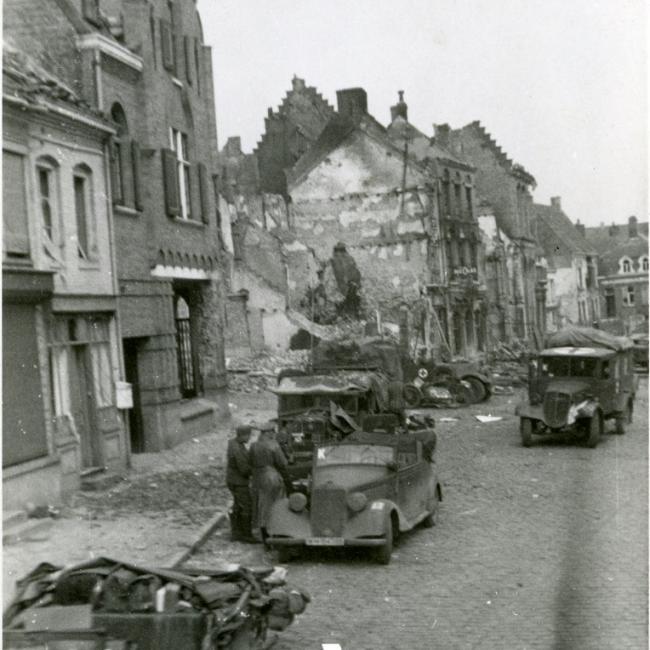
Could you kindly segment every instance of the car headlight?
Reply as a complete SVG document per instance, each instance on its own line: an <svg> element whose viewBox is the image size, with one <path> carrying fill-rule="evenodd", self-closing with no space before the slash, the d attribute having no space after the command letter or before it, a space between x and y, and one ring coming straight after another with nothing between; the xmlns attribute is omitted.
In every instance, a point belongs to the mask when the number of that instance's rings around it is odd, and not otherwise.
<svg viewBox="0 0 650 650"><path fill-rule="evenodd" d="M289 509L296 513L302 512L305 508L307 504L307 497L302 493L298 492L294 492L289 496L288 501Z"/></svg>
<svg viewBox="0 0 650 650"><path fill-rule="evenodd" d="M367 499L366 495L360 492L354 492L347 495L346 499L346 503L349 509L355 512L359 512L365 508L367 504Z"/></svg>

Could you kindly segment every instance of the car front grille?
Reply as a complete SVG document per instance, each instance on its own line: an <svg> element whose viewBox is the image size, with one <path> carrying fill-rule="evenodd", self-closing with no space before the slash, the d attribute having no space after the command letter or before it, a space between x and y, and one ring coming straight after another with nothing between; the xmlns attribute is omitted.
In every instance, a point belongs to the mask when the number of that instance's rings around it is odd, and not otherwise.
<svg viewBox="0 0 650 650"><path fill-rule="evenodd" d="M312 532L314 536L321 536L325 537L340 536L342 533L347 514L347 509L345 500L346 490L338 487L327 485L317 487L313 490L311 498L311 522Z"/></svg>
<svg viewBox="0 0 650 650"><path fill-rule="evenodd" d="M571 400L570 396L563 393L555 392L547 392L544 397L544 418L547 425L554 428L562 426L566 424L569 410L571 404Z"/></svg>

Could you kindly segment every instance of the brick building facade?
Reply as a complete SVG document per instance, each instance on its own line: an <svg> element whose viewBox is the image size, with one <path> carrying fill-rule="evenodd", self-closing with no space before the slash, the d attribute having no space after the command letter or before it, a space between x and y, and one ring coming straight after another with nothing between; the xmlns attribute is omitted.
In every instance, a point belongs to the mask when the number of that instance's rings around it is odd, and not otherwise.
<svg viewBox="0 0 650 650"><path fill-rule="evenodd" d="M110 120L116 132L110 147L110 193L113 210L123 364L126 380L133 385L133 407L128 414L132 450L136 451L163 449L189 435L212 428L225 377L223 350L223 292L216 201L217 148L210 48L204 45L199 15L192 0L133 2L121 1L29 0L5 3L5 28L33 51L45 67L52 66L75 91ZM55 41L57 52L52 56L51 43Z"/></svg>

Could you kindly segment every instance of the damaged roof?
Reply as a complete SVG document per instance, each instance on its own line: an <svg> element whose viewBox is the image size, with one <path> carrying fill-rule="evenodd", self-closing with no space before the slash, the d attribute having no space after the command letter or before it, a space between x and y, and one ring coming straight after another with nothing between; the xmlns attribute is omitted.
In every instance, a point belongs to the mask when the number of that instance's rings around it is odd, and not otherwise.
<svg viewBox="0 0 650 650"><path fill-rule="evenodd" d="M19 103L36 108L45 108L52 105L71 109L80 114L102 123L106 127L110 127L108 123L100 112L91 108L89 104L61 80L41 66L30 56L14 47L9 40L5 39L3 43L3 99Z"/></svg>
<svg viewBox="0 0 650 650"><path fill-rule="evenodd" d="M550 258L575 253L586 255L595 255L596 251L588 242L562 210L553 206L537 204L533 204L533 213L534 223L537 234L537 240L542 247L546 256Z"/></svg>

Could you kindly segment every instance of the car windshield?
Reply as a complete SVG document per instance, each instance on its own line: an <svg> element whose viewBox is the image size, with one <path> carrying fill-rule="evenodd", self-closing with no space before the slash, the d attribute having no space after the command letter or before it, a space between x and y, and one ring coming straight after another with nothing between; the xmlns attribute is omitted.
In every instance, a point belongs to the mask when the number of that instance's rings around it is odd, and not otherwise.
<svg viewBox="0 0 650 650"><path fill-rule="evenodd" d="M598 363L597 359L582 357L576 357L559 356L555 357L543 357L541 365L542 375L549 377L595 377Z"/></svg>
<svg viewBox="0 0 650 650"><path fill-rule="evenodd" d="M325 446L318 448L316 462L317 466L335 465L342 464L358 464L385 465L394 460L394 450L391 446L368 445L346 445Z"/></svg>

